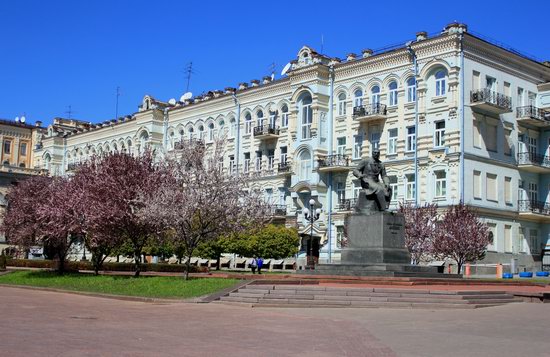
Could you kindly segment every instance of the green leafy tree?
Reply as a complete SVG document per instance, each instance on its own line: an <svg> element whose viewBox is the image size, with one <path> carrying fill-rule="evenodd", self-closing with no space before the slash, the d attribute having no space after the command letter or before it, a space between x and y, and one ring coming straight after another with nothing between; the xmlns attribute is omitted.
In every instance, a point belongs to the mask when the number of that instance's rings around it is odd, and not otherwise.
<svg viewBox="0 0 550 357"><path fill-rule="evenodd" d="M296 229L272 224L261 229L244 232L229 241L229 245L228 249L232 252L244 256L256 256L273 259L280 259L295 255L298 251L299 245L299 236Z"/></svg>
<svg viewBox="0 0 550 357"><path fill-rule="evenodd" d="M216 270L220 270L220 259L222 254L231 252L231 247L232 245L231 238L222 236L216 240L205 242L199 245L195 251L195 255L203 258L214 259L216 260Z"/></svg>

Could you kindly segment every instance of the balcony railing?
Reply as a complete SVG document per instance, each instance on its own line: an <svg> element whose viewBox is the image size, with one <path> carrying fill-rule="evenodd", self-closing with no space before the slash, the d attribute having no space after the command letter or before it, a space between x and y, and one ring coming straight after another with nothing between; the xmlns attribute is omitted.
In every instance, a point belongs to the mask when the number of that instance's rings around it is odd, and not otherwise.
<svg viewBox="0 0 550 357"><path fill-rule="evenodd" d="M80 163L69 163L67 166L67 171L69 172L74 171L82 164Z"/></svg>
<svg viewBox="0 0 550 357"><path fill-rule="evenodd" d="M356 201L357 199L355 198L353 199L344 199L339 201L338 204L338 211L351 211L355 207Z"/></svg>
<svg viewBox="0 0 550 357"><path fill-rule="evenodd" d="M530 212L533 213L545 215L550 215L550 204L545 202L539 201L523 200L519 200L518 202L518 206L519 212L526 213Z"/></svg>
<svg viewBox="0 0 550 357"><path fill-rule="evenodd" d="M278 163L277 170L278 173L281 174L288 174L292 172L292 170L291 163L288 161L282 163Z"/></svg>
<svg viewBox="0 0 550 357"><path fill-rule="evenodd" d="M265 125L263 125L254 127L253 132L254 132L254 136L278 136L279 134L280 129L279 128L269 124Z"/></svg>
<svg viewBox="0 0 550 357"><path fill-rule="evenodd" d="M487 88L471 91L470 96L470 102L473 104L479 104L482 108L487 110L491 110L490 106L491 107L495 108L498 113L508 112L512 110L512 101L511 97L491 90Z"/></svg>
<svg viewBox="0 0 550 357"><path fill-rule="evenodd" d="M271 205L271 214L274 216L286 216L287 212L287 205L281 204Z"/></svg>
<svg viewBox="0 0 550 357"><path fill-rule="evenodd" d="M375 103L376 104L371 104L353 107L353 118L355 119L366 118L364 119L373 118L382 118L386 116L387 112L387 108L385 104Z"/></svg>
<svg viewBox="0 0 550 357"><path fill-rule="evenodd" d="M318 160L318 165L319 169L328 168L348 168L349 166L349 160L348 156L339 154L335 154L337 155L331 155L320 157Z"/></svg>
<svg viewBox="0 0 550 357"><path fill-rule="evenodd" d="M521 107L516 107L516 117L519 122L523 122L537 126L545 126L550 125L550 111L546 111L541 109L534 106L525 106Z"/></svg>
<svg viewBox="0 0 550 357"><path fill-rule="evenodd" d="M517 162L518 160L518 165L534 165L543 167L548 168L550 168L550 157L542 155L529 152L524 152L522 153L518 153L518 157Z"/></svg>
<svg viewBox="0 0 550 357"><path fill-rule="evenodd" d="M183 139L174 143L174 149L177 150L182 150L184 147L186 145L193 146L191 145L204 146L204 142L202 139L192 138L186 138L188 139Z"/></svg>

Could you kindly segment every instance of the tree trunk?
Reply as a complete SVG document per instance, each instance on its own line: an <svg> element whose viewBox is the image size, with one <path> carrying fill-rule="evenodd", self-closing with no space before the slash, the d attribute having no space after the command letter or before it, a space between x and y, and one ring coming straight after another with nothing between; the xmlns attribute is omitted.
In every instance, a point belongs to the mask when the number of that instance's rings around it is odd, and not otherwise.
<svg viewBox="0 0 550 357"><path fill-rule="evenodd" d="M218 270L219 272L221 265L221 257L222 256L218 255L216 265L216 270Z"/></svg>
<svg viewBox="0 0 550 357"><path fill-rule="evenodd" d="M191 264L190 261L190 257L189 257L186 262L186 268L184 274L184 280L188 280L189 278L189 273Z"/></svg>
<svg viewBox="0 0 550 357"><path fill-rule="evenodd" d="M140 276L141 266L141 254L140 250L138 250L134 252L135 267L134 270L134 277L138 277Z"/></svg>
<svg viewBox="0 0 550 357"><path fill-rule="evenodd" d="M59 255L58 266L58 273L59 275L63 275L65 270L65 261L64 257L60 256Z"/></svg>

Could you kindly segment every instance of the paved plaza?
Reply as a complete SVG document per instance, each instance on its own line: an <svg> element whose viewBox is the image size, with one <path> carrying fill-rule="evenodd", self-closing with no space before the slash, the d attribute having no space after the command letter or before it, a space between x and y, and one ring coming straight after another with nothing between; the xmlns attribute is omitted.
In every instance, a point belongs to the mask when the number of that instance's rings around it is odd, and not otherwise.
<svg viewBox="0 0 550 357"><path fill-rule="evenodd" d="M281 356L550 356L550 341L547 330L550 319L550 304L524 303L472 310L350 309L249 308L216 303L204 304L182 303L148 303L16 288L0 287L0 313L2 320L0 327L0 355L13 356Z"/></svg>

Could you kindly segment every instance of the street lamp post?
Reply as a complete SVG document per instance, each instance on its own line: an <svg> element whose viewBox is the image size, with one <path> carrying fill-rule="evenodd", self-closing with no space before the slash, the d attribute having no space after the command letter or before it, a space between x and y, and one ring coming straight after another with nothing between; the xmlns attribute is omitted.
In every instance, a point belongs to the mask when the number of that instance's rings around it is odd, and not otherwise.
<svg viewBox="0 0 550 357"><path fill-rule="evenodd" d="M319 208L314 210L315 200L310 198L309 203L309 209L305 207L303 211L305 217L310 223L310 244L308 258L308 263L307 268L311 270L315 269L315 263L313 255L313 223L320 218L321 209Z"/></svg>

